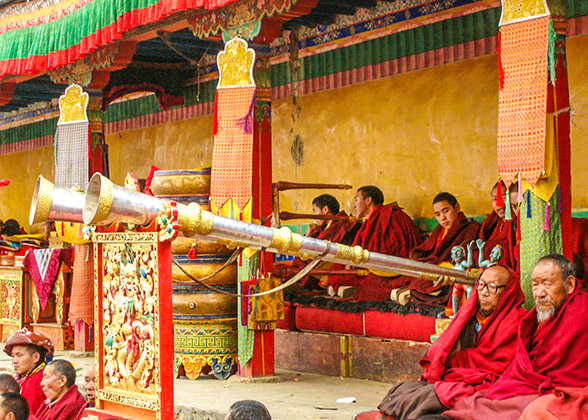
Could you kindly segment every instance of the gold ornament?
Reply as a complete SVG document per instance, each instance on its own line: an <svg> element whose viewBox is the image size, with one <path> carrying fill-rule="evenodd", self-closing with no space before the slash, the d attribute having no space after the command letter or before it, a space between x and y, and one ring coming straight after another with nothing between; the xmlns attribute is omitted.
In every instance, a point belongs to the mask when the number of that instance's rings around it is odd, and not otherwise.
<svg viewBox="0 0 588 420"><path fill-rule="evenodd" d="M226 43L224 51L219 52L217 56L217 60L220 76L217 88L255 86L253 75L253 67L255 59L255 53L253 49L249 48L247 42L240 38L236 37Z"/></svg>
<svg viewBox="0 0 588 420"><path fill-rule="evenodd" d="M59 98L60 118L57 125L61 124L75 122L88 121L87 112L86 112L89 99L89 95L83 91L82 87L76 84L71 84L66 90L64 94Z"/></svg>

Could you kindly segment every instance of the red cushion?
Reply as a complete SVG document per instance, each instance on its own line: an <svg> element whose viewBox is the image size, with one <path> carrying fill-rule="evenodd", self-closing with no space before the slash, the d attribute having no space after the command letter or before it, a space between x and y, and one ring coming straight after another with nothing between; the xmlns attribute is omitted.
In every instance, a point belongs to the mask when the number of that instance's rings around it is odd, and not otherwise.
<svg viewBox="0 0 588 420"><path fill-rule="evenodd" d="M290 302L285 301L284 304L284 319L277 321L277 328L287 330L296 330L296 326L295 315L296 307Z"/></svg>
<svg viewBox="0 0 588 420"><path fill-rule="evenodd" d="M416 314L401 315L393 312L380 312L371 310L364 313L365 323L365 334L370 337L386 338L426 342L430 342L430 336L435 333L435 318Z"/></svg>
<svg viewBox="0 0 588 420"><path fill-rule="evenodd" d="M297 328L304 331L310 331L327 332L345 334L364 335L363 313L350 313L332 310L313 307L301 306L297 306L295 315Z"/></svg>

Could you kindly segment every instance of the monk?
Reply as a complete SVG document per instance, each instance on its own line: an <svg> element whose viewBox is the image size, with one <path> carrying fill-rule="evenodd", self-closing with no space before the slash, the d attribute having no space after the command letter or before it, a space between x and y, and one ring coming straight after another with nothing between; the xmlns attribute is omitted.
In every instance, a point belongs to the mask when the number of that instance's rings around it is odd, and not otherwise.
<svg viewBox="0 0 588 420"><path fill-rule="evenodd" d="M323 215L334 216L334 219L328 220L317 220L313 223L309 225L306 235L315 238L350 245L353 241L357 232L361 225L356 219L349 217L345 211L340 211L340 205L337 199L333 196L329 194L323 194L314 198L312 202L313 213L317 215ZM284 277L284 273L287 272L287 268L294 267L301 270L308 263L297 257L290 263L283 263L275 264L272 270L273 275L277 277ZM319 279L312 276L306 276L300 280L300 285L309 290L322 289L326 288L326 278L324 284L321 284ZM321 264L320 268L325 268L325 264Z"/></svg>
<svg viewBox="0 0 588 420"><path fill-rule="evenodd" d="M499 380L486 390L462 399L456 403L453 409L443 415L456 420L478 418L482 419L499 418L503 420L517 420L527 405L542 395L553 393L556 388L569 387L580 388L588 385L588 330L584 321L588 318L588 293L580 290L575 279L573 265L564 255L552 254L539 259L532 273L532 290L536 305L522 320L518 330L517 347L514 359Z"/></svg>
<svg viewBox="0 0 588 420"><path fill-rule="evenodd" d="M45 398L41 385L46 360L51 359L53 352L53 344L49 339L41 334L30 331L26 328L24 328L15 332L7 339L4 350L12 359L17 381L20 386L22 395L27 401L32 413L42 405Z"/></svg>
<svg viewBox="0 0 588 420"><path fill-rule="evenodd" d="M365 413L357 416L356 420L368 420L385 414L384 419L415 419L425 414L440 413L452 407L458 400L488 387L497 380L511 361L515 351L517 328L526 311L522 307L524 296L519 284L518 275L508 268L496 265L485 270L469 298L447 329L432 345L426 355L420 362L424 370L421 380L401 383L392 388L379 405L380 412Z"/></svg>
<svg viewBox="0 0 588 420"><path fill-rule="evenodd" d="M36 412L36 416L38 420L76 420L81 418L82 413L88 404L80 392L75 384L76 376L75 369L71 363L62 359L56 359L48 364L44 372L42 382L43 390L47 399L43 405Z"/></svg>
<svg viewBox="0 0 588 420"><path fill-rule="evenodd" d="M384 254L407 258L410 251L420 243L422 239L419 231L411 218L395 203L384 205L384 196L381 190L374 186L363 186L356 191L354 209L357 217L366 219L356 235L353 245L358 245L367 250ZM383 277L370 272L368 275L363 277L353 276L329 276L329 283L336 292L340 286L352 286L357 287L352 296L353 300L362 301L380 301L389 299L391 290L406 284L405 280L398 281L398 277Z"/></svg>
<svg viewBox="0 0 588 420"><path fill-rule="evenodd" d="M453 247L477 239L480 226L478 222L469 220L464 214L455 196L447 192L441 192L433 199L433 212L438 222L438 226L433 231L430 237L419 246L414 248L410 254L410 258L414 260L438 265L442 263L451 261L451 251ZM416 303L442 307L446 305L451 295L451 286L438 286L427 280L409 277L410 281L410 292L412 300Z"/></svg>
<svg viewBox="0 0 588 420"><path fill-rule="evenodd" d="M485 244L483 248L484 250L483 260L489 260L491 251L495 246L500 245L504 251L503 256L499 263L515 270L517 269L518 261L519 260L517 242L518 215L516 211L511 211L511 220L505 220L506 185L500 181L502 196L502 202L497 204L498 199L497 192L499 183L494 185L491 191L491 196L493 212L486 217L481 226L478 237ZM518 193L518 186L512 185L510 195ZM478 257L473 260L477 261Z"/></svg>

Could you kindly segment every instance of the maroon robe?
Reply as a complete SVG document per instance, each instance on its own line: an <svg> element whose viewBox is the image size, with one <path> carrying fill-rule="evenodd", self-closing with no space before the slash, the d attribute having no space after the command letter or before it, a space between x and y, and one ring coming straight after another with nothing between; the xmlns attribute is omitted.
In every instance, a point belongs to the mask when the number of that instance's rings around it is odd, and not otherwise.
<svg viewBox="0 0 588 420"><path fill-rule="evenodd" d="M432 264L438 264L451 261L451 248L477 239L480 226L478 222L468 219L461 211L457 219L442 239L440 237L445 229L439 224L433 231L430 237L419 246L413 249L410 254L411 259ZM446 286L441 289L435 287L431 281L418 278L406 277L409 281L412 299L416 303L421 303L438 306L445 306L451 294L451 286ZM439 293L435 296L430 294L439 290Z"/></svg>
<svg viewBox="0 0 588 420"><path fill-rule="evenodd" d="M585 272L588 271L588 219L584 218L572 218L572 232L573 252L579 256L583 263ZM583 278L581 281L585 283Z"/></svg>
<svg viewBox="0 0 588 420"><path fill-rule="evenodd" d="M517 273L511 272L510 278L496 308L484 324L478 333L475 345L452 353L461 333L467 322L475 316L479 308L477 293L477 289L473 289L470 296L444 333L433 343L425 357L421 359L420 364L425 371L421 379L435 384L435 391L442 404L447 407L453 407L456 401L478 391L486 389L495 382L514 358L518 325L527 312L522 306L524 302L524 295L520 287L520 281Z"/></svg>
<svg viewBox="0 0 588 420"><path fill-rule="evenodd" d="M84 409L86 408L88 404L81 393L78 390L77 386L73 384L59 400L52 404L44 404L36 411L35 416L38 420L76 420L80 418Z"/></svg>
<svg viewBox="0 0 588 420"><path fill-rule="evenodd" d="M556 387L584 387L588 385L588 329L585 324L588 314L588 294L577 287L552 320L548 320L538 331L535 308L524 317L519 327L515 358L498 381L485 392L478 393L458 401L453 409L443 414L455 419L486 418L494 418L498 411L502 420L517 420L522 413L526 405L541 395L552 393Z"/></svg>
<svg viewBox="0 0 588 420"><path fill-rule="evenodd" d="M362 224L355 219L349 217L345 211L341 211L337 214L337 218L322 226L318 226L309 233L309 237L325 240L336 243L341 243L347 245L351 245ZM273 274L277 277L282 277L282 267L296 267L300 269L304 268L308 263L308 261L304 261L297 256L292 262L278 263L273 265ZM312 289L318 286L318 280L311 276L305 276L298 282L302 285Z"/></svg>
<svg viewBox="0 0 588 420"><path fill-rule="evenodd" d="M500 245L503 249L503 256L499 263L517 271L519 258L516 235L516 230L518 227L518 217L514 215L512 220L506 220L501 218L493 211L482 223L479 234L479 239L485 242L484 255L484 259L488 260L492 250L496 245ZM477 251L473 261L477 264L478 258Z"/></svg>
<svg viewBox="0 0 588 420"><path fill-rule="evenodd" d="M367 221L361 226L352 245L358 245L367 250L397 257L407 258L411 249L418 245L422 239L419 231L411 218L396 204L378 205L374 208ZM389 300L391 289L407 285L406 281L397 281L398 277L382 277L370 272L366 277L348 276L329 276L329 284L336 289L342 285L358 286L352 298L359 301L374 301Z"/></svg>

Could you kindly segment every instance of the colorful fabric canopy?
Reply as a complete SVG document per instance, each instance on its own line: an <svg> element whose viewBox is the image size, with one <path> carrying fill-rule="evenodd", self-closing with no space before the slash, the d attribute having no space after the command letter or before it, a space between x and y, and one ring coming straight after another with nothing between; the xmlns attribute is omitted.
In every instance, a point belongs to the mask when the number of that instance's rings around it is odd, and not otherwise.
<svg viewBox="0 0 588 420"><path fill-rule="evenodd" d="M0 77L10 74L16 75L33 74L54 69L73 62L98 48L118 39L122 39L124 33L139 26L155 23L176 12L199 8L212 9L225 6L237 0L142 0L122 1L100 0L45 0L33 5L26 3L25 7L7 9L0 16Z"/></svg>

